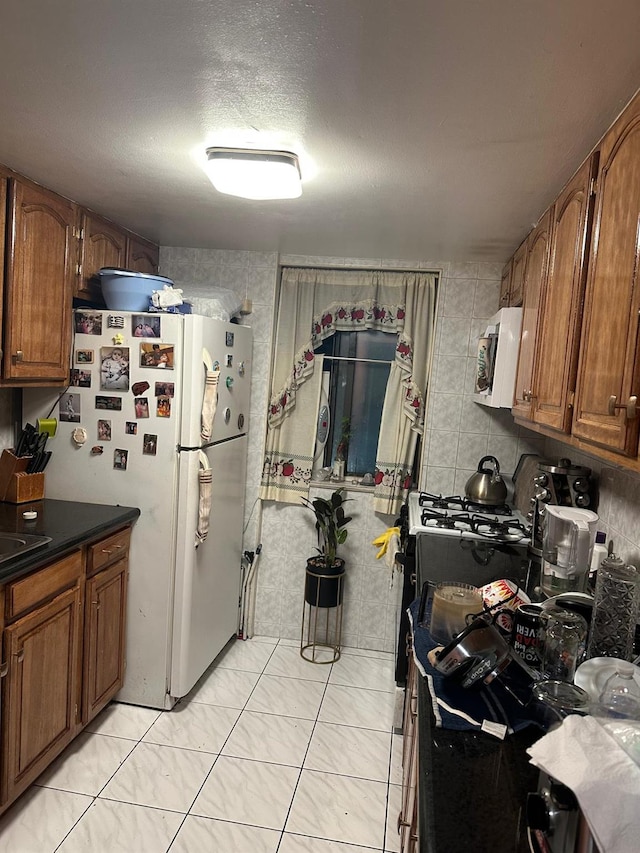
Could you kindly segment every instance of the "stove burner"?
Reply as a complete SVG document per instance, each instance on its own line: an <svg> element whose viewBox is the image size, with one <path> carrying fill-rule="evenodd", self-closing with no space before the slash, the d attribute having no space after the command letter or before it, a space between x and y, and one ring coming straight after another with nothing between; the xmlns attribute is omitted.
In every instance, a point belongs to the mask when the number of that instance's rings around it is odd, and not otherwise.
<svg viewBox="0 0 640 853"><path fill-rule="evenodd" d="M493 519L481 516L475 515L471 517L470 524L471 530L478 535L491 539L504 542L512 542L519 541L527 536L528 532L524 525L515 520L502 520L497 517Z"/></svg>
<svg viewBox="0 0 640 853"><path fill-rule="evenodd" d="M444 496L421 492L418 498L419 506L435 509L450 509L482 514L492 514L502 516L508 516L512 515L512 510L507 504L497 505L485 505L474 502L464 497L457 495Z"/></svg>
<svg viewBox="0 0 640 853"><path fill-rule="evenodd" d="M428 521L434 521L436 528L452 530L471 530L471 517L466 514L451 514L433 509L424 509L421 516L421 521L424 526L429 526Z"/></svg>

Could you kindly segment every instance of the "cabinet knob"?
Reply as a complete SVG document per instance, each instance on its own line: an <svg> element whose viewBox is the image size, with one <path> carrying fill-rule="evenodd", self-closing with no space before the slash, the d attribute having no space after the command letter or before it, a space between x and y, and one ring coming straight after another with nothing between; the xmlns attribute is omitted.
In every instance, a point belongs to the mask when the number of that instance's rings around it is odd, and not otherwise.
<svg viewBox="0 0 640 853"><path fill-rule="evenodd" d="M17 653L13 653L16 658L17 663L22 663L24 660L25 653L24 648L21 648Z"/></svg>
<svg viewBox="0 0 640 853"><path fill-rule="evenodd" d="M626 404L617 404L617 395L611 395L608 404L608 414L611 416L615 415L615 412L621 410L626 410L626 418L630 420L637 418L637 396L630 396Z"/></svg>
<svg viewBox="0 0 640 853"><path fill-rule="evenodd" d="M15 363L19 363L23 361L24 357L24 352L21 350L19 350L14 354L13 359Z"/></svg>
<svg viewBox="0 0 640 853"><path fill-rule="evenodd" d="M5 678L8 673L8 661L7 661L0 663L0 678Z"/></svg>

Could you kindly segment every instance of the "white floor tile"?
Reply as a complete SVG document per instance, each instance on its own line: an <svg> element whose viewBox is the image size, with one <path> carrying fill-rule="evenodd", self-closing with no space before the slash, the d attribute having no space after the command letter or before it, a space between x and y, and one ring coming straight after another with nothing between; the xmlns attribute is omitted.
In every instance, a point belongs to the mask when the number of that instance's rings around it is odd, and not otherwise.
<svg viewBox="0 0 640 853"><path fill-rule="evenodd" d="M277 830L283 828L299 774L298 768L228 757L220 756L191 809L192 814Z"/></svg>
<svg viewBox="0 0 640 853"><path fill-rule="evenodd" d="M146 743L140 743L101 793L101 798L110 799L187 813L197 793L217 757L213 754Z"/></svg>
<svg viewBox="0 0 640 853"><path fill-rule="evenodd" d="M394 711L394 694L371 690L343 686L329 683L320 709L319 720L324 722L343 723L353 726L384 731L391 731Z"/></svg>
<svg viewBox="0 0 640 853"><path fill-rule="evenodd" d="M287 832L295 833L381 849L383 841L386 809L386 783L360 779L308 770L303 770L285 828Z"/></svg>
<svg viewBox="0 0 640 853"><path fill-rule="evenodd" d="M345 655L333 665L329 681L334 684L390 692L395 692L395 683L394 679L395 671L393 660L385 660L377 658L370 658L357 655Z"/></svg>
<svg viewBox="0 0 640 853"><path fill-rule="evenodd" d="M218 853L276 853L281 832L268 829L189 815L186 819L171 848L171 853L196 853L196 851Z"/></svg>
<svg viewBox="0 0 640 853"><path fill-rule="evenodd" d="M262 675L246 706L246 710L315 720L319 710L325 688L324 683L291 678Z"/></svg>
<svg viewBox="0 0 640 853"><path fill-rule="evenodd" d="M220 668L259 673L263 671L277 645L277 641L267 642L266 640L258 641L252 640L233 640L214 661L215 668Z"/></svg>
<svg viewBox="0 0 640 853"><path fill-rule="evenodd" d="M393 734L392 739L390 769L389 780L391 784L402 785L402 763L403 741L402 735Z"/></svg>
<svg viewBox="0 0 640 853"><path fill-rule="evenodd" d="M350 655L373 658L394 662L395 666L395 658L394 653L369 649L362 649L354 647L342 646L342 654Z"/></svg>
<svg viewBox="0 0 640 853"><path fill-rule="evenodd" d="M317 722L304 763L304 768L384 782L388 779L391 734L348 726Z"/></svg>
<svg viewBox="0 0 640 853"><path fill-rule="evenodd" d="M266 675L290 677L321 682L327 682L332 666L325 664L316 664L301 658L299 647L279 646L272 655L264 671Z"/></svg>
<svg viewBox="0 0 640 853"><path fill-rule="evenodd" d="M194 687L186 699L191 701L240 709L244 707L260 675L256 673L214 668L210 668Z"/></svg>
<svg viewBox="0 0 640 853"><path fill-rule="evenodd" d="M54 789L32 786L0 819L0 853L52 853L90 805L93 799L89 796Z"/></svg>
<svg viewBox="0 0 640 853"><path fill-rule="evenodd" d="M111 853L139 853L143 851L162 853L168 849L183 819L183 815L177 812L164 811L156 808L148 808L127 803L98 799L94 802L58 849L57 853L88 853L88 851L103 851Z"/></svg>
<svg viewBox="0 0 640 853"><path fill-rule="evenodd" d="M164 712L144 736L143 741L145 742L215 753L219 753L240 714L240 710L195 702L185 702L177 705L170 711Z"/></svg>
<svg viewBox="0 0 640 853"><path fill-rule="evenodd" d="M116 772L137 744L130 740L82 732L37 780L37 785L96 796Z"/></svg>
<svg viewBox="0 0 640 853"><path fill-rule="evenodd" d="M139 741L163 712L152 709L114 702L110 704L96 717L88 724L86 731Z"/></svg>
<svg viewBox="0 0 640 853"><path fill-rule="evenodd" d="M315 838L307 836L295 835L288 833L284 833L282 841L279 848L278 853L371 853L382 848L376 848L355 846L338 842Z"/></svg>
<svg viewBox="0 0 640 853"><path fill-rule="evenodd" d="M398 817L401 809L402 801L402 789L401 785L389 785L387 823L385 837L385 850L391 853L399 853L400 849L400 837L397 830L398 824Z"/></svg>
<svg viewBox="0 0 640 853"><path fill-rule="evenodd" d="M313 721L270 714L258 713L244 710L241 715L229 739L222 750L223 755L301 767L314 725Z"/></svg>

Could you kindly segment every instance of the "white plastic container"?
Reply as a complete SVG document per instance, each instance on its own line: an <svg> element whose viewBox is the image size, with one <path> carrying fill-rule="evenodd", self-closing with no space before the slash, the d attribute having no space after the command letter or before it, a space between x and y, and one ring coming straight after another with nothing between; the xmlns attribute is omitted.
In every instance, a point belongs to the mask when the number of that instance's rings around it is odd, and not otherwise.
<svg viewBox="0 0 640 853"><path fill-rule="evenodd" d="M102 293L108 310L129 311L147 311L149 307L149 301L153 291L163 289L165 285L173 286L173 281L165 277L117 268L103 268L99 271Z"/></svg>

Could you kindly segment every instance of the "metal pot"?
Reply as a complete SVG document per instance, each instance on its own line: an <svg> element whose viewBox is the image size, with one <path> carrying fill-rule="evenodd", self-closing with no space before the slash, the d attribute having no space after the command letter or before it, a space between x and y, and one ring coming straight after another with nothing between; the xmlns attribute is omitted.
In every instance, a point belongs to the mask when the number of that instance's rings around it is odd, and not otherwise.
<svg viewBox="0 0 640 853"><path fill-rule="evenodd" d="M507 496L507 488L501 475L498 460L493 456L488 455L483 457L479 462L477 472L472 475L467 482L465 488L466 497L473 502L488 506L497 506L505 503ZM493 462L494 470L483 467L488 462Z"/></svg>

